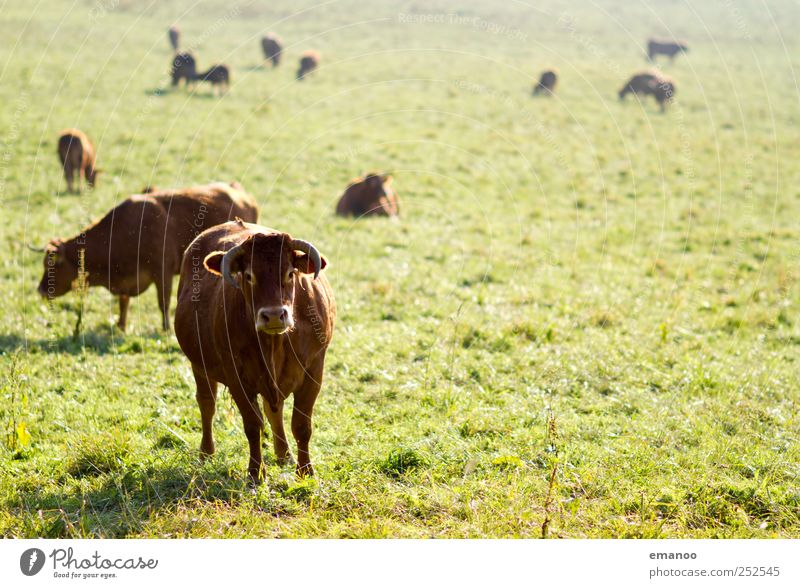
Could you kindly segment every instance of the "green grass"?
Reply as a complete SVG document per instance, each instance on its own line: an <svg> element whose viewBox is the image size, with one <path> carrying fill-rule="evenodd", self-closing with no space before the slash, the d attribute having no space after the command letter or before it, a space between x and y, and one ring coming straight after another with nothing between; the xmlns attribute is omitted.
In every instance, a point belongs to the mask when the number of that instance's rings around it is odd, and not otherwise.
<svg viewBox="0 0 800 588"><path fill-rule="evenodd" d="M0 207L0 285L0 535L20 537L540 537L637 537L800 537L800 421L798 417L800 160L795 3L631 3L613 0L572 5L566 15L556 3L459 2L459 14L480 19L412 24L404 14L457 12L452 3L438 2L222 2L53 2L2 5L0 60ZM79 339L72 339L80 300L73 294L46 305L36 294L42 259L24 246L75 234L82 225L144 185L181 186L218 179L240 180L261 205L262 223L313 241L327 257L340 312L311 440L316 479L302 482L275 463L269 440L267 482L253 493L246 480L247 447L239 416L227 392L222 392L215 423L218 454L199 462L200 421L190 369L172 334L161 334L154 292L132 300L128 334L115 330L116 306L109 292L93 288L86 299ZM692 50L662 68L677 81L676 103L662 116L654 102L617 101L616 92L629 74L646 66L642 46L649 35L671 34L687 39ZM404 216L400 222L338 220L331 212L347 180L373 168L393 172ZM233 69L232 92L218 100L206 89L162 93L170 60L165 29L177 20L202 67L226 61ZM75 125L94 137L103 174L96 190L68 196L54 150L58 130ZM272 29L289 43L284 65L276 71L261 69L260 36ZM302 84L293 81L298 55L310 47L322 52L322 68ZM553 66L562 76L554 99L530 97L534 77Z"/></svg>

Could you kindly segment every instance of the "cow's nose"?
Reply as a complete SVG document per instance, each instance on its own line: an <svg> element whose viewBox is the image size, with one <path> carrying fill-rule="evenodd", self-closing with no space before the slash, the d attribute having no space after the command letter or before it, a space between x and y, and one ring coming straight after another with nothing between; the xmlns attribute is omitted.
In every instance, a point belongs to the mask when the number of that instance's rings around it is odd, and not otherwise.
<svg viewBox="0 0 800 588"><path fill-rule="evenodd" d="M278 306L274 307L262 307L258 312L256 325L257 329L272 333L279 332L283 332L292 326L292 321L290 312L288 306Z"/></svg>

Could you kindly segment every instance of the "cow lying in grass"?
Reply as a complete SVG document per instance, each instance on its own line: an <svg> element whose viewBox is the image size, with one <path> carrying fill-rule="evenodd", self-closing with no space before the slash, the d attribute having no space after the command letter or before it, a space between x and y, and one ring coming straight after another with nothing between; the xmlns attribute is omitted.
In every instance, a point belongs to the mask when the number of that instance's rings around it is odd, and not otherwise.
<svg viewBox="0 0 800 588"><path fill-rule="evenodd" d="M352 216L356 217L369 216L387 216L394 217L399 215L399 207L397 193L391 185L392 176L371 173L362 178L358 178L350 183L337 203L336 214L340 216Z"/></svg>

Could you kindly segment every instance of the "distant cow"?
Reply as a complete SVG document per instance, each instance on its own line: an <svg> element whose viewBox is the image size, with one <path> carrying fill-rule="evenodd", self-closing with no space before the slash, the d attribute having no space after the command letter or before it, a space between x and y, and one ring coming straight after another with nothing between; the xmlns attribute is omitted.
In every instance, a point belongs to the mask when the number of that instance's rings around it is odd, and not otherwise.
<svg viewBox="0 0 800 588"><path fill-rule="evenodd" d="M228 387L241 414L249 448L249 475L255 483L260 483L262 471L261 441L264 422L258 397L262 397L267 419L271 428L275 453L279 465L292 461L283 422L284 399L294 393L291 429L297 444L297 475L314 475L309 452L309 443L312 432L312 411L322 383L326 350L332 338L336 309L332 290L322 270L327 262L311 243L262 226L236 221L208 229L191 243L184 254L175 317L175 333L180 346L192 364L202 425L201 456L212 455L215 450L212 428L218 382Z"/></svg>
<svg viewBox="0 0 800 588"><path fill-rule="evenodd" d="M541 91L548 95L552 94L556 86L558 77L556 72L552 70L546 70L541 75L538 84L535 85L533 92L534 95L538 95Z"/></svg>
<svg viewBox="0 0 800 588"><path fill-rule="evenodd" d="M50 300L70 292L78 276L80 249L84 250L84 266L89 286L103 286L119 298L120 313L118 326L125 331L130 296L137 296L154 282L164 329L169 329L169 308L173 276L179 273L184 248L204 229L237 217L251 221L257 221L258 209L252 197L234 185L216 183L187 189L163 190L129 197L105 215L101 220L82 230L78 236L66 240L54 239L45 248L44 273L37 291Z"/></svg>
<svg viewBox="0 0 800 588"><path fill-rule="evenodd" d="M262 38L261 42L264 55L266 59L271 61L274 68L279 66L283 47L282 39L277 35L270 33Z"/></svg>
<svg viewBox="0 0 800 588"><path fill-rule="evenodd" d="M181 79L185 80L185 84L187 87L194 84L197 77L197 69L195 57L190 53L189 52L177 53L173 58L171 70L172 86L174 87L178 85Z"/></svg>
<svg viewBox="0 0 800 588"><path fill-rule="evenodd" d="M392 176L371 173L362 178L358 178L349 184L339 201L336 208L336 214L340 216L387 216L394 217L399 214L399 207L397 193L391 185Z"/></svg>
<svg viewBox="0 0 800 588"><path fill-rule="evenodd" d="M205 72L198 74L197 79L200 81L211 83L214 94L218 91L225 92L229 88L230 80L230 70L226 65L218 64L214 65Z"/></svg>
<svg viewBox="0 0 800 588"><path fill-rule="evenodd" d="M307 51L301 56L299 68L297 74L297 79L302 80L305 76L318 68L320 60L320 55L315 51Z"/></svg>
<svg viewBox="0 0 800 588"><path fill-rule="evenodd" d="M173 24L168 30L168 35L171 46L173 51L177 52L179 48L180 36L181 34L179 28Z"/></svg>
<svg viewBox="0 0 800 588"><path fill-rule="evenodd" d="M669 56L671 60L674 60L675 55L680 52L688 52L688 47L685 42L679 42L674 40L662 39L648 39L648 57L650 61L653 61L656 55L665 55Z"/></svg>
<svg viewBox="0 0 800 588"><path fill-rule="evenodd" d="M667 104L672 98L675 92L675 84L672 79L657 72L640 72L632 77L619 92L619 97L622 101L628 93L633 93L639 95L652 95L659 104L662 111L665 111Z"/></svg>
<svg viewBox="0 0 800 588"><path fill-rule="evenodd" d="M60 133L58 143L58 153L68 187L69 192L73 192L74 175L77 171L78 179L78 191L80 191L82 180L85 179L88 186L95 187L96 177L100 170L95 168L95 152L94 147L86 134L75 128L64 130Z"/></svg>

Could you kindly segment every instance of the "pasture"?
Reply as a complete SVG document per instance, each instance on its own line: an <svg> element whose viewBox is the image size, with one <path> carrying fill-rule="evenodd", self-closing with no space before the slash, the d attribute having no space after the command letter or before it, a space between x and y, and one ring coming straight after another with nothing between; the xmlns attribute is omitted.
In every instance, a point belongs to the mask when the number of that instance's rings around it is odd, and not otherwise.
<svg viewBox="0 0 800 588"><path fill-rule="evenodd" d="M0 285L0 537L800 537L800 363L800 171L797 6L792 0L684 2L542 2L288 1L83 1L3 2L0 21L0 208ZM36 294L43 259L25 246L71 235L144 186L182 187L214 180L240 181L261 206L261 223L312 241L327 258L339 315L316 408L311 450L317 477L301 481L276 462L266 437L267 480L252 492L241 419L227 392L221 389L215 424L217 455L199 462L200 419L191 372L172 332L162 333L153 288L131 301L128 332L116 330L116 302L101 288L45 302ZM651 35L685 38L691 51L658 64L677 84L675 100L663 115L653 99L618 101L617 92L630 75L647 67L646 40ZM341 219L332 214L347 181L372 169L391 172L400 198L401 219ZM206 83L191 92L170 89L167 27L179 23L183 45L195 51L200 71L224 62L232 69L231 91L217 98ZM96 144L98 188L68 195L56 155L56 136L66 126L83 129ZM287 44L280 68L265 68L259 39L272 30ZM554 97L531 97L533 83L549 67L560 72ZM306 49L321 53L320 68L297 83L297 60Z"/></svg>

